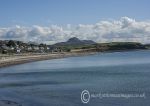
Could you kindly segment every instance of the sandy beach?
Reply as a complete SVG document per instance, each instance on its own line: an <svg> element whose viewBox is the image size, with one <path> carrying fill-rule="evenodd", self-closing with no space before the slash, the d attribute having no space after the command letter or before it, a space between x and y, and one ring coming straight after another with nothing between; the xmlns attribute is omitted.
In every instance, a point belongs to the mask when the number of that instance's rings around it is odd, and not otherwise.
<svg viewBox="0 0 150 106"><path fill-rule="evenodd" d="M66 53L62 52L64 53L54 53L38 54L34 54L22 55L18 55L3 57L1 57L0 62L0 68L9 66L14 65L26 63L31 62L44 60L55 59L68 57L75 56L81 56L93 54L97 53L95 52L84 52L80 53L82 52L78 53L74 52Z"/></svg>

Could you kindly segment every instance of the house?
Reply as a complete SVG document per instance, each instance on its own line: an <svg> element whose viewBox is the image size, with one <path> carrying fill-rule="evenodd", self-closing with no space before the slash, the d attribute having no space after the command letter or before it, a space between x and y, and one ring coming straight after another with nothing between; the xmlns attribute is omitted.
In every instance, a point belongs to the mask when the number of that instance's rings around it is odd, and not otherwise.
<svg viewBox="0 0 150 106"><path fill-rule="evenodd" d="M45 51L44 47L40 46L39 49L40 52L42 53L46 52Z"/></svg>
<svg viewBox="0 0 150 106"><path fill-rule="evenodd" d="M32 49L34 52L38 52L40 48L39 47L38 45L34 45L33 44Z"/></svg>
<svg viewBox="0 0 150 106"><path fill-rule="evenodd" d="M15 49L16 54L17 53L21 53L21 47L20 49L18 45Z"/></svg>
<svg viewBox="0 0 150 106"><path fill-rule="evenodd" d="M51 49L47 46L46 48L48 52L50 50Z"/></svg>
<svg viewBox="0 0 150 106"><path fill-rule="evenodd" d="M32 51L32 47L31 46L27 46L27 51Z"/></svg>
<svg viewBox="0 0 150 106"><path fill-rule="evenodd" d="M14 51L12 50L16 49L12 46L10 48L10 50Z"/></svg>

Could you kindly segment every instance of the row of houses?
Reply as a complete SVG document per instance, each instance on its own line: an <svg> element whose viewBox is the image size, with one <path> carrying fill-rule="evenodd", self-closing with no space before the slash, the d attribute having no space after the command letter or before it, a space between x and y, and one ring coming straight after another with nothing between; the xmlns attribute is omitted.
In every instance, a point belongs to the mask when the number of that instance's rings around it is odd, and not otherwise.
<svg viewBox="0 0 150 106"><path fill-rule="evenodd" d="M43 53L48 52L60 52L60 49L59 48L51 47L47 46L49 45L43 44L38 44L33 42L25 43L21 41L8 40L2 41L1 39L0 44L0 52L3 53L18 53L33 52Z"/></svg>

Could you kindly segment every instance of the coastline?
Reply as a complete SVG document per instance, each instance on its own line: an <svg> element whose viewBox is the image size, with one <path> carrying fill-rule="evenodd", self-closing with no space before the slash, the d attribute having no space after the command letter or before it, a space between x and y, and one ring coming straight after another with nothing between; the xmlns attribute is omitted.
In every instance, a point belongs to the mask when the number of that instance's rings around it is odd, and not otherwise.
<svg viewBox="0 0 150 106"><path fill-rule="evenodd" d="M54 53L38 54L31 54L25 55L13 56L9 56L9 57L5 59L1 59L0 62L0 68L7 67L9 66L22 64L32 62L46 60L56 59L63 58L72 57L81 56L92 55L98 53L105 53L120 52L127 52L136 51L140 51L143 49L135 49L133 50L120 50L104 51L90 51L86 52L88 51L68 52Z"/></svg>
<svg viewBox="0 0 150 106"><path fill-rule="evenodd" d="M55 53L42 54L38 54L34 55L35 54L27 55L23 55L25 56L20 55L20 56L9 57L6 59L1 59L0 62L0 68L6 67L14 65L22 64L32 62L46 60L56 59L69 57L82 56L95 54L98 52L79 52L81 53L77 52L79 53L73 52L68 53L64 52L66 53L57 53L53 54Z"/></svg>

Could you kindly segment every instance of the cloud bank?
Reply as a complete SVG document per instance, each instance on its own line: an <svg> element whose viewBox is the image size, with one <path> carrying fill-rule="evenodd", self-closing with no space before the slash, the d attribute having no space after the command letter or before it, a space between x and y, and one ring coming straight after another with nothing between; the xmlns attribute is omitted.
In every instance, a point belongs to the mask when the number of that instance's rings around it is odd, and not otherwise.
<svg viewBox="0 0 150 106"><path fill-rule="evenodd" d="M4 40L8 40L12 39L12 40L31 41L48 43L50 44L58 42L65 41L70 38L73 37L77 37L81 39L88 39L93 40L97 42L113 42L117 41L130 42L128 41L133 42L150 43L150 21L137 21L134 19L132 19L127 17L123 17L119 19L121 20L105 21L101 21L97 23L93 24L80 24L75 26L69 24L65 26L52 25L48 27L38 26L40 25L35 25L31 27L28 27L16 25L15 27L0 28L0 39Z"/></svg>

